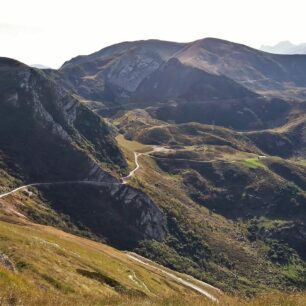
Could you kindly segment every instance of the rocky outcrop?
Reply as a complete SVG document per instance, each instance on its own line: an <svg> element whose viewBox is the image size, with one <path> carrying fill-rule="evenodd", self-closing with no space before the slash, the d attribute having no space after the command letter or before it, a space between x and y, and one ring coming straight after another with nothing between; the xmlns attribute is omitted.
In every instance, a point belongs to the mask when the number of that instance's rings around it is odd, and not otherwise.
<svg viewBox="0 0 306 306"><path fill-rule="evenodd" d="M142 240L151 239L159 241L163 240L166 234L166 219L164 214L158 206L143 192L118 182L82 182L75 184L38 186L43 195L47 199L54 210L69 217L69 219L81 229L86 229L97 237L101 237L110 244L119 248L126 249L131 249L137 246Z"/></svg>
<svg viewBox="0 0 306 306"><path fill-rule="evenodd" d="M126 185L116 185L110 186L110 193L112 197L124 210L129 211L134 215L135 219L135 225L139 231L143 233L145 239L154 239L159 241L163 239L165 235L165 220L164 216L161 211L158 207L147 195L140 191Z"/></svg>
<svg viewBox="0 0 306 306"><path fill-rule="evenodd" d="M14 263L10 260L8 256L2 253L0 253L0 266L1 266L7 269L13 271L11 272L16 272L16 269Z"/></svg>
<svg viewBox="0 0 306 306"><path fill-rule="evenodd" d="M123 89L129 93L134 92L142 80L158 68L163 62L161 58L154 54L148 54L144 51L140 51L133 56L127 54L121 57L110 69L107 73L107 77L109 84L116 86Z"/></svg>

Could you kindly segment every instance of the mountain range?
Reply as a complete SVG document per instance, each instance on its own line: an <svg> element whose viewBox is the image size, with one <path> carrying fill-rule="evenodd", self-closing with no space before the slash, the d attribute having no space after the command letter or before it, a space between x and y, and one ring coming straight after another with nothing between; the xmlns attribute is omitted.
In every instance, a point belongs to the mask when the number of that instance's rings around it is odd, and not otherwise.
<svg viewBox="0 0 306 306"><path fill-rule="evenodd" d="M225 292L224 299L230 299L227 294L250 296L264 292L306 290L306 258L306 55L280 55L268 53L223 40L208 38L189 43L178 43L154 40L119 43L89 55L79 56L64 63L60 69L38 69L7 58L0 58L0 226L6 238L0 240L0 271L9 281L0 288L26 300L27 293L36 304L45 290L63 299L79 295L81 305L91 304L106 296L154 301L160 291L160 298L169 298L176 294L178 299L195 294L195 306L199 295L221 299L219 289ZM42 255L36 263L27 248L32 246ZM196 282L191 276L203 282L200 289L194 289ZM133 259L122 251L137 252ZM22 284L23 292L16 290L17 284ZM176 279L179 271L184 285ZM17 236L9 235L10 228ZM98 259L103 252L103 262Z"/></svg>
<svg viewBox="0 0 306 306"><path fill-rule="evenodd" d="M306 54L306 43L296 44L294 44L289 41L283 41L273 46L264 45L260 48L262 51L279 54Z"/></svg>

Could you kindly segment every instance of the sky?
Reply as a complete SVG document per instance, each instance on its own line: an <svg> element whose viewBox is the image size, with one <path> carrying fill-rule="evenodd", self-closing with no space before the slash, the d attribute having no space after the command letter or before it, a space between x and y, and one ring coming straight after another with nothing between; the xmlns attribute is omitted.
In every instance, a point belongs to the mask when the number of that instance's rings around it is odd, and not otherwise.
<svg viewBox="0 0 306 306"><path fill-rule="evenodd" d="M184 42L188 42L207 37L215 37L245 44L257 48L263 45L272 45L284 40L289 40L294 43L306 42L305 32L306 24L305 12L306 8L305 0L107 0L0 0L0 56L15 58L27 64L41 64L54 68L58 68L67 60L78 55L89 54L99 50L107 46L124 41L147 39L157 39Z"/></svg>

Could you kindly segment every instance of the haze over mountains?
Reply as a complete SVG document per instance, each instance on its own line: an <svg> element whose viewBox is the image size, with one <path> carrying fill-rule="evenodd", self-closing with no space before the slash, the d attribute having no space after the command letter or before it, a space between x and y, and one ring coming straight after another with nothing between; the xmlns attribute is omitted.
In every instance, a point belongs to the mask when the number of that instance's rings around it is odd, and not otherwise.
<svg viewBox="0 0 306 306"><path fill-rule="evenodd" d="M41 69L50 69L50 67L40 64L33 64L29 66L32 66L30 67Z"/></svg>
<svg viewBox="0 0 306 306"><path fill-rule="evenodd" d="M192 275L228 292L248 295L273 289L284 290L306 289L306 91L306 55L281 55L271 54L227 41L209 38L189 43L180 43L152 40L119 43L89 55L76 57L68 61L58 70L32 68L13 60L0 58L0 180L3 192L31 183L43 183L1 199L1 220L9 227L11 223L42 224L51 226L125 250L134 251L171 269ZM133 274L134 266L126 267L127 279L115 277L110 270L101 270L100 262L93 265L74 262L73 275L93 282L103 294L109 293L125 296L138 286L137 296L152 298L156 293L153 274L147 270ZM80 286L62 275L71 268L62 266L60 271L45 277L29 256L26 268L19 268L19 274L36 280L39 288L47 287L64 296ZM2 242L10 260L18 267L19 258ZM175 290L172 283L159 279L158 283L166 292ZM14 242L22 252L23 244ZM78 248L81 258L85 254Z"/></svg>
<svg viewBox="0 0 306 306"><path fill-rule="evenodd" d="M263 45L260 49L267 52L281 54L306 54L306 43L296 44L294 44L289 41L283 41L273 46Z"/></svg>

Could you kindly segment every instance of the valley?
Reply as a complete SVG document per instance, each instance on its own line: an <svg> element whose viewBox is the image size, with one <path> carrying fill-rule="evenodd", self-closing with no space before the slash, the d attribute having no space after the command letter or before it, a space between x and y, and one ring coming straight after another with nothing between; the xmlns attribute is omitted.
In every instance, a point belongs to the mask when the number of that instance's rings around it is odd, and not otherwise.
<svg viewBox="0 0 306 306"><path fill-rule="evenodd" d="M223 40L208 38L188 43L178 43L154 40L126 42L111 46L89 55L79 56L68 61L59 69L37 69L8 58L0 58L0 284L2 305L191 305L304 305L306 284L306 154L305 55L275 55Z"/></svg>

